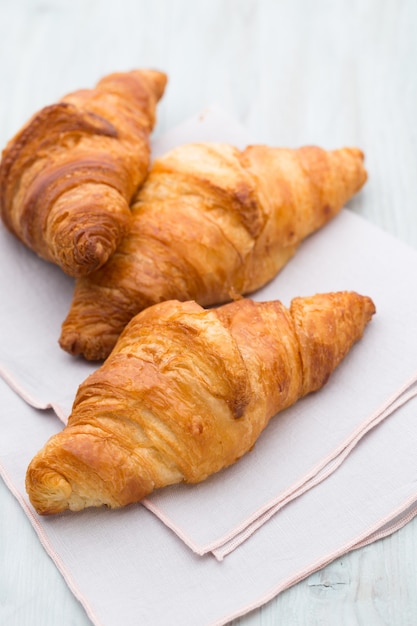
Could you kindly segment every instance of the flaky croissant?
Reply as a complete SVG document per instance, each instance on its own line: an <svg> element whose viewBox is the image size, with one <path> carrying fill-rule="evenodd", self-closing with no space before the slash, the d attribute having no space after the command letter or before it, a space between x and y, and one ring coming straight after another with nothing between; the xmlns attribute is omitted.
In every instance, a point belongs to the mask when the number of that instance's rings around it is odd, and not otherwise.
<svg viewBox="0 0 417 626"><path fill-rule="evenodd" d="M220 304L252 292L271 280L292 256L303 239L329 221L364 183L367 175L363 165L363 153L354 147L329 152L317 147L285 149L256 145L242 151L225 144L189 144L175 149L155 162L132 207L133 216L129 232L106 265L89 276L76 281L72 305L62 328L60 344L64 350L93 360L106 358L127 322L145 307L168 299L193 300L204 306Z"/></svg>
<svg viewBox="0 0 417 626"><path fill-rule="evenodd" d="M85 275L103 265L114 250L127 230L130 218L129 206L132 196L144 179L148 171L150 158L149 135L154 125L156 104L163 95L167 79L165 74L150 69L107 75L92 89L80 90L70 94L57 103L46 107L33 116L17 135L10 140L3 152L0 167L0 212L5 225L25 244L43 258L57 264L68 274L75 276Z"/></svg>
<svg viewBox="0 0 417 626"><path fill-rule="evenodd" d="M27 470L26 487L32 504L40 514L53 514L67 509L78 510L92 506L120 507L140 500L155 489L179 482L196 483L232 464L250 450L271 418L303 396L321 388L355 341L360 338L375 309L371 298L351 292L339 292L292 300L289 310L277 301L261 303L244 299L207 311L194 302L167 301L150 307L137 315L127 326L108 360L80 385L67 426L51 438L31 462Z"/></svg>

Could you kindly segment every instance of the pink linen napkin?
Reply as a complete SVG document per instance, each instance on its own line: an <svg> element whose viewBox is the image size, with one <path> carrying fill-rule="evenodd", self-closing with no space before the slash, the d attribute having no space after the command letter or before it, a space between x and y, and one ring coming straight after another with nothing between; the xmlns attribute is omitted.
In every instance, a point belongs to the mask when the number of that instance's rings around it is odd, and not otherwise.
<svg viewBox="0 0 417 626"><path fill-rule="evenodd" d="M273 282L253 295L258 300L280 299L288 305L291 297L341 289L352 289L371 296L377 305L377 314L367 329L364 338L353 349L323 390L306 398L273 419L253 450L234 466L196 486L176 486L154 494L143 503L181 538L197 554L212 552L220 560L237 548L293 500L330 476L345 463L363 436L389 415L386 405L406 391L416 369L417 330L414 321L417 299L405 289L397 275L417 267L417 253L347 210L343 210L328 226L308 239L295 257ZM57 338L71 298L72 281L53 266L41 261L0 228L0 285L3 295L0 307L4 333L0 358L0 374L28 403L39 408L52 407L63 422L68 416L77 385L97 366L71 357L58 348ZM220 140L243 146L250 142L245 132L231 119L217 110L208 110L154 142L154 156L185 141Z"/></svg>

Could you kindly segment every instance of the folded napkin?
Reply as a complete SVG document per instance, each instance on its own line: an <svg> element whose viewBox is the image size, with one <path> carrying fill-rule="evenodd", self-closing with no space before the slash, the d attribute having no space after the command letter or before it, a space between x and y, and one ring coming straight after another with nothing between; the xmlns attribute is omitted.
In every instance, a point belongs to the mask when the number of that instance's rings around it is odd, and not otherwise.
<svg viewBox="0 0 417 626"><path fill-rule="evenodd" d="M397 408L397 401L414 397L405 395L417 369L417 330L414 320L417 298L398 278L403 273L417 270L417 253L345 209L331 223L304 242L296 256L271 283L252 296L259 300L281 299L287 305L294 296L349 289L371 296L378 310L361 341L352 350L322 390L305 398L273 419L252 452L232 467L195 486L177 485L151 495L142 503L166 524L197 554L211 552L220 560L237 548L284 506L330 476L348 457L361 438ZM31 406L52 409L65 423L78 385L97 365L66 355L57 344L61 323L68 311L74 282L55 267L40 260L1 228L0 233L0 286L3 296L0 306L3 333L0 360L0 374ZM205 140L226 141L242 147L250 142L248 136L235 121L213 107L153 142L153 156L158 155L180 143Z"/></svg>
<svg viewBox="0 0 417 626"><path fill-rule="evenodd" d="M304 476L297 486L286 494L282 494L266 507L239 527L234 529L230 536L211 549L215 557L221 560L242 544L259 528L287 504L307 491L319 484L334 472L347 458L354 448L368 432L406 403L417 396L417 373L404 385L404 387L396 394L353 434L344 443L339 449L335 451L329 459L325 461L308 476ZM386 531L393 532L395 525L390 523ZM378 536L383 536L383 528L378 530ZM347 468L354 467L351 458ZM403 524L403 514L398 521ZM371 537L366 537L366 542L370 541Z"/></svg>

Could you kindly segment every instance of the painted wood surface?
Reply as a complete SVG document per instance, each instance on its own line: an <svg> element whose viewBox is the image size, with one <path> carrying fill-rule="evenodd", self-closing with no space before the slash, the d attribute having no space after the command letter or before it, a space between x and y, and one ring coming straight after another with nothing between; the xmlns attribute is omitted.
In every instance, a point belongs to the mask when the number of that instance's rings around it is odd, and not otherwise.
<svg viewBox="0 0 417 626"><path fill-rule="evenodd" d="M370 179L365 188L349 207L417 249L417 1L408 0L120 0L0 0L0 146L4 145L34 111L74 89L91 86L106 72L151 66L168 72L169 84L160 108L156 133L162 133L212 103L218 104L244 124L257 142L291 146L314 143L329 148L355 144L364 150ZM283 593L254 613L233 622L233 626L356 626L411 626L417 623L417 519L392 536L343 557ZM9 626L86 626L90 623L38 541L30 525L5 485L0 481L0 623ZM415 288L415 276L400 276L405 285Z"/></svg>

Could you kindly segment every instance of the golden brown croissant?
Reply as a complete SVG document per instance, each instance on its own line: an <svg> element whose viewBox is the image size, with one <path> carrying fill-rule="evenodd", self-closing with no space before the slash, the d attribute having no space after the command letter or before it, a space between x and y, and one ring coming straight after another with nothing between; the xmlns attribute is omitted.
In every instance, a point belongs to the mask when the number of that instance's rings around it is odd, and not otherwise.
<svg viewBox="0 0 417 626"><path fill-rule="evenodd" d="M3 152L0 168L0 212L5 225L24 243L43 258L59 265L67 273L73 276L85 275L101 266L113 252L128 228L132 195L143 181L149 169L149 135L155 123L155 108L165 89L166 75L152 69L107 75L93 89L77 91L66 96L60 102L44 108L32 117L17 135L11 139Z"/></svg>
<svg viewBox="0 0 417 626"><path fill-rule="evenodd" d="M359 149L349 148L328 152L317 147L304 147L298 150L251 146L242 151L225 144L191 144L177 148L155 162L132 207L133 216L129 232L106 265L89 276L77 280L71 308L62 328L60 346L71 354L82 354L88 359L102 359L108 356L123 328L132 317L147 306L169 299L194 300L204 306L220 304L254 291L272 279L294 253L302 240L333 217L366 180L362 154Z"/></svg>
<svg viewBox="0 0 417 626"><path fill-rule="evenodd" d="M288 309L277 301L260 303L244 299L207 311L194 302L167 301L150 307L137 315L127 326L108 360L80 385L67 426L51 438L31 462L27 471L26 486L31 502L41 515L93 506L120 507L140 500L154 489L179 482L196 483L235 462L252 447L272 416L294 403L299 398L322 387L334 369L361 335L376 309L371 299L352 292L340 292L294 299Z"/></svg>

